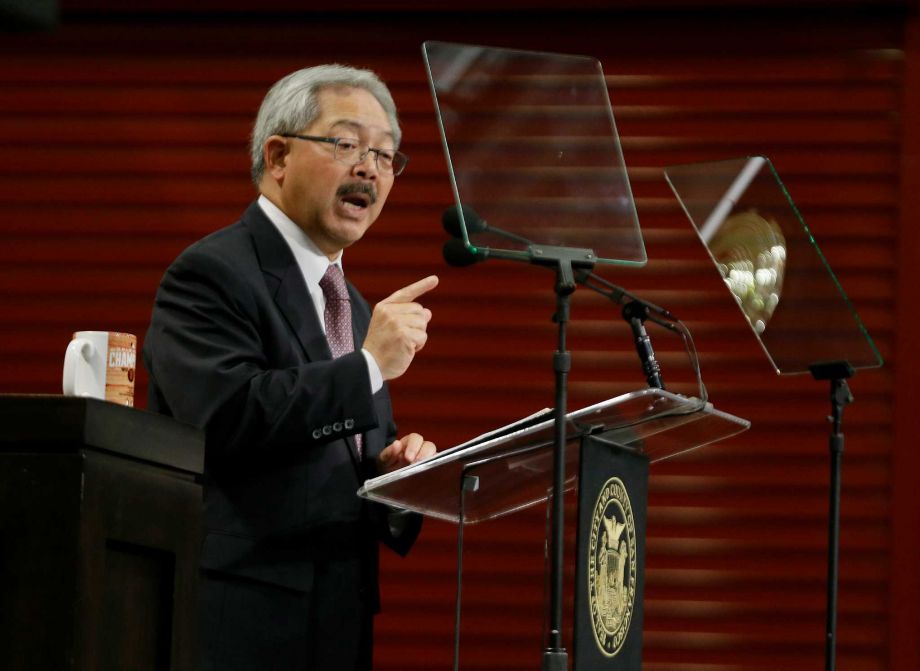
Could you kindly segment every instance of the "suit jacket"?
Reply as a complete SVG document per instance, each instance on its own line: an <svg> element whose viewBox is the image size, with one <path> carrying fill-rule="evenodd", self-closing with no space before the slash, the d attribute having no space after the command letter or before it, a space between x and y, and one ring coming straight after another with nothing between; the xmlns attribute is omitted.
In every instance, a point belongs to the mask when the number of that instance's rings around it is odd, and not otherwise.
<svg viewBox="0 0 920 671"><path fill-rule="evenodd" d="M366 362L360 351L371 316L367 303L349 283L356 351L333 360L304 281L288 244L255 202L236 224L210 235L184 251L168 269L159 288L144 346L144 361L150 375L149 407L206 430L203 567L308 592L311 588L314 562L361 557L370 602L377 608L377 540L382 540L400 553L407 552L419 530L421 518L414 518L397 538L391 533L385 508L357 498L356 491L364 479L375 474L375 458L396 436L388 389L371 394ZM363 459L359 461L351 435L364 434Z"/></svg>

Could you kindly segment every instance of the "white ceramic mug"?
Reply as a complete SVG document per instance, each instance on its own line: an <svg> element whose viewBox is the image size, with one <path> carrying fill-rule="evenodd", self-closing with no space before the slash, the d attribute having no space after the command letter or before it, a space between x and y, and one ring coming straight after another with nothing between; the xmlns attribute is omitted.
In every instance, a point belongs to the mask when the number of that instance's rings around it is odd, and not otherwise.
<svg viewBox="0 0 920 671"><path fill-rule="evenodd" d="M124 333L101 331L80 331L74 333L65 353L63 376L63 395L97 398L133 407L136 364L136 336Z"/></svg>

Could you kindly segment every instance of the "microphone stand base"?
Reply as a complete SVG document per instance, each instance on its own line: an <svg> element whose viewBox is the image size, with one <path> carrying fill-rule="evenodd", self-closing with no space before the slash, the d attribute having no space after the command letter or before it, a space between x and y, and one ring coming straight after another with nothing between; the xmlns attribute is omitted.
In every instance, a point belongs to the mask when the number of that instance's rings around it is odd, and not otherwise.
<svg viewBox="0 0 920 671"><path fill-rule="evenodd" d="M568 656L566 650L545 650L543 656L541 671L567 671L568 665Z"/></svg>

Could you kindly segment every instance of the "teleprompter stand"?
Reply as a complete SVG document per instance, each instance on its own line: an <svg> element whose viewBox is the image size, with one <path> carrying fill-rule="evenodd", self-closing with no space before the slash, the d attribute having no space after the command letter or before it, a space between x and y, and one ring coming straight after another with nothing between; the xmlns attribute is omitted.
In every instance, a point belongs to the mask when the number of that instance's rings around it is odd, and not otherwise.
<svg viewBox="0 0 920 671"><path fill-rule="evenodd" d="M545 415L516 424L441 452L431 458L366 482L358 494L373 500L419 512L427 516L458 523L458 571L454 669L460 669L460 625L462 603L463 530L466 525L492 520L543 502L578 485L579 504L577 584L586 586L576 594L574 668L580 671L599 669L639 669L641 655L643 558L648 464L731 436L748 429L749 422L714 409L713 405L658 389L641 389L565 415L565 479L560 487L555 483L555 420Z"/></svg>
<svg viewBox="0 0 920 671"><path fill-rule="evenodd" d="M495 451L469 453L470 461L456 467L438 493L451 492L450 504L440 514L461 523L458 535L458 568L462 569L462 527L476 521L478 508L493 517L539 501L551 500L549 543L549 594L542 671L567 671L568 657L562 639L564 490L579 466L584 441L609 430L647 421L649 411L660 418L675 397L631 408L630 419L621 421L622 407L601 421L584 423L567 414L567 378L571 365L566 339L570 297L576 280L598 263L642 266L647 259L600 62L590 57L504 49L440 42L426 42L422 49L457 208L444 228L457 239L445 247L445 256L451 265L468 265L487 258L501 258L554 269L558 346L553 356L555 392L552 420L546 419L537 442L531 442L531 427L517 427L507 434L510 442L480 441L451 453L461 454L477 445L492 445ZM618 544L598 557L611 572L599 597L614 620L620 620L623 594L615 584L624 566ZM701 412L704 402L690 402L670 408L677 416ZM647 376L658 371L647 341L636 347L648 360ZM449 457L442 453L422 470L405 469L403 473L418 474ZM485 504L508 496L516 500L507 508ZM624 528L614 524L603 542L622 536ZM645 313L626 317L641 331ZM604 176L597 180L572 179L586 171ZM455 668L459 668L459 626L455 646ZM364 492L374 499L382 492L371 486ZM418 502L427 514L434 514L426 502ZM600 515L609 521L613 513L605 509ZM656 387L662 387L659 375L652 375ZM393 503L416 509L395 497ZM521 114L537 105L540 112ZM458 579L458 625L461 583ZM413 479L412 488L425 485ZM385 479L375 484L396 483Z"/></svg>
<svg viewBox="0 0 920 671"><path fill-rule="evenodd" d="M768 157L750 156L744 158L666 168L666 177L771 364L778 374L810 373L814 379L830 381L831 416L829 497L825 671L834 671L836 664L838 561L839 553L841 477L843 445L842 420L843 408L853 400L847 382L858 368L878 368L884 361L811 233Z"/></svg>
<svg viewBox="0 0 920 671"><path fill-rule="evenodd" d="M549 497L551 501L551 520L549 537L550 557L549 586L550 598L547 605L548 627L541 667L542 671L566 671L568 667L568 655L563 644L562 634L564 538L565 513L563 495L566 476L566 443L567 380L571 367L571 355L567 349L567 326L569 321L570 299L576 288L576 273L590 275L596 260L594 252L589 249L547 245L529 244L526 251L489 250L484 256L521 262L549 268L555 271L556 309L552 319L558 326L557 349L553 356L554 386L553 433L553 482ZM459 668L459 636L460 590L462 570L462 533L463 521L461 515L458 541L458 590L454 661L455 668ZM464 472L460 486L462 511L466 491L478 491L478 477ZM526 239L514 233L513 238L528 243Z"/></svg>
<svg viewBox="0 0 920 671"><path fill-rule="evenodd" d="M552 507L550 550L551 561L550 580L549 627L543 656L542 671L566 671L568 666L567 655L562 638L563 566L564 560L564 499L566 435L567 379L571 366L571 356L567 349L566 338L569 313L570 297L576 287L573 266L588 269L593 267L595 257L593 251L560 247L531 246L531 264L549 266L555 270L556 311L553 319L558 324L558 346L553 358L555 386ZM455 667L458 663L458 657L455 651Z"/></svg>

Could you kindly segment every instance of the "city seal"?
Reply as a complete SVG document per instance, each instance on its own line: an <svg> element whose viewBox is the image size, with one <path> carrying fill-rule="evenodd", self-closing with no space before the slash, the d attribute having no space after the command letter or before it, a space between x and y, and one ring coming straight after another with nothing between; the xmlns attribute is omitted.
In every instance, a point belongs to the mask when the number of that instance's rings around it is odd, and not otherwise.
<svg viewBox="0 0 920 671"><path fill-rule="evenodd" d="M605 657L613 657L620 651L627 637L633 613L636 593L637 549L634 517L627 491L622 481L615 477L608 480L600 491L592 514L588 558L588 605L590 609L593 635L599 649Z"/></svg>

